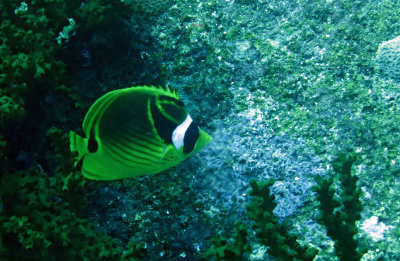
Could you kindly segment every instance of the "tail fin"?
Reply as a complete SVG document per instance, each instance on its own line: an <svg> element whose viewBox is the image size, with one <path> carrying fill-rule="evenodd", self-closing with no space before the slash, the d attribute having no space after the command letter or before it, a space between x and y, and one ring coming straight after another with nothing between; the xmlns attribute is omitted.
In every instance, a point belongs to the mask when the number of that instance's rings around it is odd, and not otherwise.
<svg viewBox="0 0 400 261"><path fill-rule="evenodd" d="M73 152L77 151L78 153L78 157L74 164L75 168L84 156L89 153L88 148L88 140L85 138L84 138L72 131L69 132L70 140L70 150Z"/></svg>

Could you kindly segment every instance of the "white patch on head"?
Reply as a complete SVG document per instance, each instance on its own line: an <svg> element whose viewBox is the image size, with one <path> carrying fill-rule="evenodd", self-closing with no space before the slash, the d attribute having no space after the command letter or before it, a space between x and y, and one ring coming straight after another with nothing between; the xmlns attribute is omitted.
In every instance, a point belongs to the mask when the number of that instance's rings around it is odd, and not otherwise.
<svg viewBox="0 0 400 261"><path fill-rule="evenodd" d="M179 150L184 144L184 137L187 130L193 120L192 119L189 114L188 114L185 120L179 125L177 127L173 132L172 135L172 141L176 149Z"/></svg>

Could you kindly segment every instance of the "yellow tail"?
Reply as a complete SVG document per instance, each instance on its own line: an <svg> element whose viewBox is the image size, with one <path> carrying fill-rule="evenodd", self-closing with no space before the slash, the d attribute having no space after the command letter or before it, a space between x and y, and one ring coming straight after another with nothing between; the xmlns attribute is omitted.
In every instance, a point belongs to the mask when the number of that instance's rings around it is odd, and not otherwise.
<svg viewBox="0 0 400 261"><path fill-rule="evenodd" d="M70 140L70 150L73 152L77 151L78 153L78 157L75 162L74 165L76 167L78 163L82 158L84 156L89 153L88 148L88 140L85 138L84 138L72 131L69 132Z"/></svg>

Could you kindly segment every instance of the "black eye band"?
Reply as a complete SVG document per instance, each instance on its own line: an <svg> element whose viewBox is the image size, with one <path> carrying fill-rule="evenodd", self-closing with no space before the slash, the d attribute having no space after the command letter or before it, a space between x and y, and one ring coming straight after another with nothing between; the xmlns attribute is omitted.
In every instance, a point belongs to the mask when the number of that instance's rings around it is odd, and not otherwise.
<svg viewBox="0 0 400 261"><path fill-rule="evenodd" d="M172 144L172 139L171 141L172 133L177 126L177 124L164 117L155 103L155 99L151 99L150 103L150 107L151 113L154 123L156 130L160 137L168 144Z"/></svg>
<svg viewBox="0 0 400 261"><path fill-rule="evenodd" d="M185 133L184 140L184 144L183 151L186 155L187 154L192 152L199 137L199 129L196 123L192 122L189 126Z"/></svg>

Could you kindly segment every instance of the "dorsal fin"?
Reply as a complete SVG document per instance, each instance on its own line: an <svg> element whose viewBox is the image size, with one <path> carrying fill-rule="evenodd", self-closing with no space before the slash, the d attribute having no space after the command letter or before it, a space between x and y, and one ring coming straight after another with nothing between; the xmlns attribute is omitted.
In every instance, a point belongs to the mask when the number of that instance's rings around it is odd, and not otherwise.
<svg viewBox="0 0 400 261"><path fill-rule="evenodd" d="M155 87L157 86L150 86L148 87L152 87L164 90L165 91L169 94L170 94L176 98L176 99L180 100L180 98L179 94L176 89L172 88L168 85L165 85L165 87L159 86Z"/></svg>

